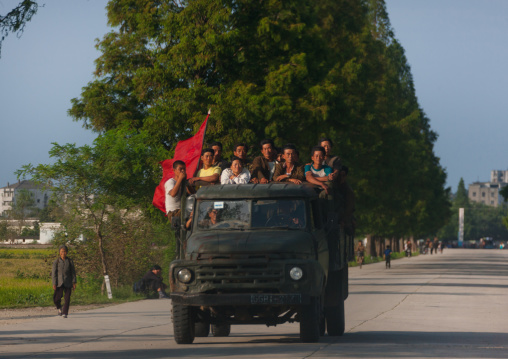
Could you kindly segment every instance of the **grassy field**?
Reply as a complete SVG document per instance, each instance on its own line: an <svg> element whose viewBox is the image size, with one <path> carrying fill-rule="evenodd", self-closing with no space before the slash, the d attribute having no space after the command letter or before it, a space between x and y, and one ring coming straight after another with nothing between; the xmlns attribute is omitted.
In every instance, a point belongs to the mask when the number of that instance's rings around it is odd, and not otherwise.
<svg viewBox="0 0 508 359"><path fill-rule="evenodd" d="M0 249L0 308L18 308L36 306L52 306L53 291L51 281L51 274L52 264L56 257L56 250L52 249ZM130 286L113 288L113 300L109 300L106 295L101 294L101 283L94 282L78 276L78 285L71 298L71 304L117 303L142 299L144 297L133 293Z"/></svg>

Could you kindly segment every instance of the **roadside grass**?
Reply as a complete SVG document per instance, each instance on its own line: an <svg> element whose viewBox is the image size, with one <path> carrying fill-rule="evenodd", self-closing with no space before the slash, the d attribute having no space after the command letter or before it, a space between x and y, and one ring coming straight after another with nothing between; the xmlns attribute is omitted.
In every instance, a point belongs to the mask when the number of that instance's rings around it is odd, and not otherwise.
<svg viewBox="0 0 508 359"><path fill-rule="evenodd" d="M0 309L19 308L39 306L53 306L53 292L51 280L51 271L53 261L56 257L54 249L0 249ZM93 281L78 276L77 289L72 293L71 304L84 305L91 304L120 303L144 299L143 295L133 293L131 286L112 288L113 300L108 299L106 294L101 292L101 281Z"/></svg>
<svg viewBox="0 0 508 359"><path fill-rule="evenodd" d="M381 256L376 257L370 256L365 256L363 264L364 265L374 263L383 262L386 260ZM391 256L391 260L393 260L403 258L406 256L405 252L392 252ZM357 260L356 256L355 255L355 260L350 262L349 263L348 267L355 267L359 265L356 260ZM420 254L417 252L412 252L412 256L416 256Z"/></svg>

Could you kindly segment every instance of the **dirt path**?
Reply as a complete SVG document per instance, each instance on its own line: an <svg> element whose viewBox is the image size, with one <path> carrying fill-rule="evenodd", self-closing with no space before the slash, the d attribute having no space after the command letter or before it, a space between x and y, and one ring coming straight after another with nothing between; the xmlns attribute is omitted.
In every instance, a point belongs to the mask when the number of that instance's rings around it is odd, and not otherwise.
<svg viewBox="0 0 508 359"><path fill-rule="evenodd" d="M0 326L23 323L32 321L41 318L46 317L57 316L57 310L53 307L33 307L31 308L9 309L0 309ZM116 304L92 304L90 305L77 305L75 306L71 305L70 312L76 312L83 311L115 305Z"/></svg>

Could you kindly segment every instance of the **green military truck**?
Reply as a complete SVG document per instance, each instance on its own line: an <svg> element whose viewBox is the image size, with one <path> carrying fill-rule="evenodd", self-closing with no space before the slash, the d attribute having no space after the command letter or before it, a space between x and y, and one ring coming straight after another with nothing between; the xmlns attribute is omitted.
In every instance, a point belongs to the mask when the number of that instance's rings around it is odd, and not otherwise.
<svg viewBox="0 0 508 359"><path fill-rule="evenodd" d="M234 324L260 324L271 326L285 323L300 322L300 339L305 342L317 342L326 331L333 336L342 335L344 331L344 301L348 295L348 258L353 255L352 238L345 235L343 228L339 225L340 211L340 197L320 196L313 186L288 184L249 184L245 185L221 185L202 187L195 195L188 198L187 206L192 208L192 223L188 229L180 225L181 234L177 238L177 259L170 264L170 280L174 337L177 344L191 344L197 336L208 336L211 328L213 336L227 336Z"/></svg>

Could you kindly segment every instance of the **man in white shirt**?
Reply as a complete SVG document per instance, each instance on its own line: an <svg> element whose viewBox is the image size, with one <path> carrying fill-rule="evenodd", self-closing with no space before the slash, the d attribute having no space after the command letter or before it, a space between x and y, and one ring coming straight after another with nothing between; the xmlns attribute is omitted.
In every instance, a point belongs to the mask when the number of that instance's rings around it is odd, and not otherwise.
<svg viewBox="0 0 508 359"><path fill-rule="evenodd" d="M250 174L248 170L244 168L241 159L236 156L232 158L231 167L224 170L221 175L221 184L247 184L250 180Z"/></svg>
<svg viewBox="0 0 508 359"><path fill-rule="evenodd" d="M175 217L180 215L181 199L181 195L182 193L181 188L183 181L187 178L186 170L186 166L184 162L180 160L177 160L173 162L174 177L168 180L164 185L165 189L165 207L167 216L169 221L171 221L171 218L175 216Z"/></svg>

